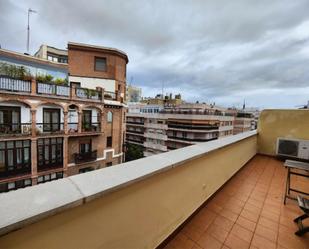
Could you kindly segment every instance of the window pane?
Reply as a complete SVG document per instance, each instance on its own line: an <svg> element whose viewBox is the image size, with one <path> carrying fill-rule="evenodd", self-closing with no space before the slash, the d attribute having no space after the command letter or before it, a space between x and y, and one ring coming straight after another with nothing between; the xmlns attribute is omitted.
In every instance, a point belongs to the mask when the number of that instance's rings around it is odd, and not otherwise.
<svg viewBox="0 0 309 249"><path fill-rule="evenodd" d="M38 179L38 183L43 182L43 176L39 176Z"/></svg>
<svg viewBox="0 0 309 249"><path fill-rule="evenodd" d="M5 155L4 151L0 151L0 172L4 172L5 170Z"/></svg>
<svg viewBox="0 0 309 249"><path fill-rule="evenodd" d="M25 179L24 182L24 186L30 186L32 183L31 179Z"/></svg>
<svg viewBox="0 0 309 249"><path fill-rule="evenodd" d="M16 149L16 156L17 164L21 164L22 162L23 157L22 154L22 149L20 148L18 149Z"/></svg>
<svg viewBox="0 0 309 249"><path fill-rule="evenodd" d="M27 163L29 162L29 148L24 148L24 162Z"/></svg>
<svg viewBox="0 0 309 249"><path fill-rule="evenodd" d="M7 158L8 156L7 161L8 159L7 163L8 167L9 170L13 170L14 166L13 150L8 150L7 153Z"/></svg>
<svg viewBox="0 0 309 249"><path fill-rule="evenodd" d="M15 188L15 182L10 182L12 183L8 183L8 190L11 190Z"/></svg>
<svg viewBox="0 0 309 249"><path fill-rule="evenodd" d="M106 58L95 58L95 70L100 71L106 71Z"/></svg>
<svg viewBox="0 0 309 249"><path fill-rule="evenodd" d="M14 142L12 141L8 142L7 143L7 148L14 148Z"/></svg>

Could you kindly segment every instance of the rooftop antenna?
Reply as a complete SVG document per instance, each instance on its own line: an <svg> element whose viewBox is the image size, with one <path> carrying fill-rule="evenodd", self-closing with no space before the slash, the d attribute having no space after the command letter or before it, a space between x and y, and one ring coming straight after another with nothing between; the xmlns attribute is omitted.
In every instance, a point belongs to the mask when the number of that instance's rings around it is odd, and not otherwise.
<svg viewBox="0 0 309 249"><path fill-rule="evenodd" d="M245 110L245 100L244 98L243 106L243 110Z"/></svg>
<svg viewBox="0 0 309 249"><path fill-rule="evenodd" d="M164 99L164 80L162 83L162 99Z"/></svg>
<svg viewBox="0 0 309 249"><path fill-rule="evenodd" d="M27 54L29 54L29 50L30 36L30 13L36 13L38 12L30 8L28 10L28 18L27 33Z"/></svg>

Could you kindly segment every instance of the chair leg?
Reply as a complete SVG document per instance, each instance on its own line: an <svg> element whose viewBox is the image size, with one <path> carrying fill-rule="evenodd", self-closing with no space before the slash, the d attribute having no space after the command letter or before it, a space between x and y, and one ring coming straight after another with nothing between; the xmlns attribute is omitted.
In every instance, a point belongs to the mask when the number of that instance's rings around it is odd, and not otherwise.
<svg viewBox="0 0 309 249"><path fill-rule="evenodd" d="M300 219L302 221L303 220L309 217L308 216L307 214L304 214L294 219L294 223L295 221L297 223Z"/></svg>

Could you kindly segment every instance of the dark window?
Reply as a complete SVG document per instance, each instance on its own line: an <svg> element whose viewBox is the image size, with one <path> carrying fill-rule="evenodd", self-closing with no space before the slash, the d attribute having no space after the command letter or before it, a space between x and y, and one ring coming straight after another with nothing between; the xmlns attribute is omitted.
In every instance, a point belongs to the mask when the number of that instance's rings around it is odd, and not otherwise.
<svg viewBox="0 0 309 249"><path fill-rule="evenodd" d="M95 57L95 71L106 71L107 67L106 58Z"/></svg>
<svg viewBox="0 0 309 249"><path fill-rule="evenodd" d="M107 162L106 165L108 167L113 165L113 163L111 162Z"/></svg>
<svg viewBox="0 0 309 249"><path fill-rule="evenodd" d="M90 153L91 151L92 143L91 145L91 140L86 140L88 141L82 141L80 144L80 154Z"/></svg>
<svg viewBox="0 0 309 249"><path fill-rule="evenodd" d="M44 175L38 176L37 182L38 184L47 182L63 178L63 172L54 172L56 173L52 173Z"/></svg>
<svg viewBox="0 0 309 249"><path fill-rule="evenodd" d="M0 133L17 132L17 131L20 132L20 119L21 121L20 114L20 107L16 107L0 106Z"/></svg>
<svg viewBox="0 0 309 249"><path fill-rule="evenodd" d="M109 147L112 147L112 136L108 136L110 137L107 137L107 145L105 146Z"/></svg>
<svg viewBox="0 0 309 249"><path fill-rule="evenodd" d="M0 193L5 192L7 192L11 190L16 190L16 189L25 187L30 186L32 185L32 181L29 177L29 179L18 180L18 181L6 183L0 183Z"/></svg>
<svg viewBox="0 0 309 249"><path fill-rule="evenodd" d="M79 173L84 173L95 170L91 167L87 167L85 168L79 169Z"/></svg>
<svg viewBox="0 0 309 249"><path fill-rule="evenodd" d="M61 138L47 138L43 139L38 139L38 170L43 170L47 168L54 167L62 167L63 163L63 139Z"/></svg>
<svg viewBox="0 0 309 249"><path fill-rule="evenodd" d="M10 175L14 175L22 173L31 173L31 164L30 157L31 159L30 150L31 152L30 145L30 140L18 140L16 141L6 141L0 142L0 177L4 177Z"/></svg>
<svg viewBox="0 0 309 249"><path fill-rule="evenodd" d="M44 132L59 131L60 129L60 109L48 108L43 108L43 130Z"/></svg>
<svg viewBox="0 0 309 249"><path fill-rule="evenodd" d="M92 122L92 111L90 110L84 110L82 114L82 126L84 131L88 131L91 130Z"/></svg>

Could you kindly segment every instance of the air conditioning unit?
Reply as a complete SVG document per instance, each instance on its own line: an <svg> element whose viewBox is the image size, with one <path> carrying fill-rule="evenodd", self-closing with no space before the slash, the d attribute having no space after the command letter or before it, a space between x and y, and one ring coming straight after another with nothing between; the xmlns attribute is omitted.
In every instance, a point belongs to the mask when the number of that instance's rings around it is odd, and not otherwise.
<svg viewBox="0 0 309 249"><path fill-rule="evenodd" d="M309 140L305 140L286 138L278 138L277 141L277 147L276 151L277 155L281 156L298 158L301 159L309 160Z"/></svg>

